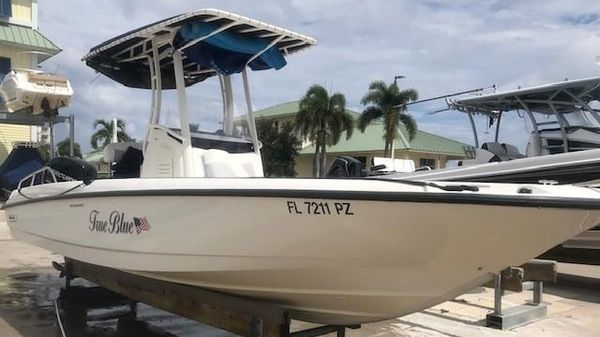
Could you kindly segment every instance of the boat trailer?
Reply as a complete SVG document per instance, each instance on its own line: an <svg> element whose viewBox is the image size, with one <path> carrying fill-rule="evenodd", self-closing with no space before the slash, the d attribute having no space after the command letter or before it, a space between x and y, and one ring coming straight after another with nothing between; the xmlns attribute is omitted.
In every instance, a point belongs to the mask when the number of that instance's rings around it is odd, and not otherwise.
<svg viewBox="0 0 600 337"><path fill-rule="evenodd" d="M240 336L249 337L314 337L336 332L338 337L343 337L347 328L358 329L360 325L345 326L327 325L292 332L290 325L294 315L287 309L255 300L194 287L140 276L114 269L86 263L66 257L64 265L53 263L56 269L61 270L61 276L66 276L65 287L61 292L63 307L69 311L70 322L77 322L85 324L87 310L99 307L101 303L109 303L113 306L120 305L129 305L129 312L108 318L119 318L118 324L121 326L132 323L135 327L138 301L152 306ZM71 280L79 277L94 283L101 287L87 287L71 286Z"/></svg>

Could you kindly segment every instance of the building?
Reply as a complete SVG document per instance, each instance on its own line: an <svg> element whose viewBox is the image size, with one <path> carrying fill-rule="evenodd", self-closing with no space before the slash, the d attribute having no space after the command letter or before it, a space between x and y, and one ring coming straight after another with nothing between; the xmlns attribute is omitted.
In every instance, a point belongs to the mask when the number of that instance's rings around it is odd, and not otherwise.
<svg viewBox="0 0 600 337"><path fill-rule="evenodd" d="M472 146L461 142L420 130L412 141L407 140L406 131L402 130L400 137L394 144L394 159L412 159L416 167L428 166L432 168L444 168L449 160L461 160L467 157L466 153ZM361 160L366 167L371 167L374 157L384 157L383 123L373 123L367 127L364 133L356 130L348 141L343 134L339 143L327 148L327 166L338 156L351 156ZM270 120L279 126L287 122L294 122L295 116L299 109L298 101L292 101L253 112L257 121ZM311 143L305 143L299 152L296 162L296 170L299 177L308 177L312 175L312 160L315 149ZM356 117L360 114L351 110L347 111Z"/></svg>
<svg viewBox="0 0 600 337"><path fill-rule="evenodd" d="M99 178L108 178L110 175L110 167L108 163L104 159L104 149L103 148L94 150L84 155L82 159L87 162L95 168L97 172Z"/></svg>
<svg viewBox="0 0 600 337"><path fill-rule="evenodd" d="M36 69L39 63L62 51L51 41L38 31L38 0L0 0L0 78L14 68L25 68ZM0 164L5 159L15 143L36 143L42 141L45 135L39 126L15 125L0 123ZM0 122L3 113L8 112L0 101Z"/></svg>

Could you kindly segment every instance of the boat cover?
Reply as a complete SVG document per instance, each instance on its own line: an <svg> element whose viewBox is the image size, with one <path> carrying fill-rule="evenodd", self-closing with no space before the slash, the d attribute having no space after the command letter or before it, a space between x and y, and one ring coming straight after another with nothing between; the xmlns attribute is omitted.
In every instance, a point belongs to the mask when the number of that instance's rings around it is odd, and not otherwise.
<svg viewBox="0 0 600 337"><path fill-rule="evenodd" d="M285 56L316 44L315 40L309 37L238 15L214 9L203 9L163 20L137 29L111 39L91 49L83 59L87 65L116 81L130 87L150 89L151 83L149 65L149 57L153 57L152 40L156 45L161 56L161 76L163 89L175 89L173 63L163 56L173 49L180 49L184 55L183 63L186 86L192 85L216 74L228 75L241 72L247 64L252 70L280 69L286 65Z"/></svg>
<svg viewBox="0 0 600 337"><path fill-rule="evenodd" d="M4 162L0 167L0 187L1 187L3 196L4 196L4 192L11 191L17 188L18 185L21 180L35 171L42 168L45 164L38 150L35 148L18 147L13 149Z"/></svg>

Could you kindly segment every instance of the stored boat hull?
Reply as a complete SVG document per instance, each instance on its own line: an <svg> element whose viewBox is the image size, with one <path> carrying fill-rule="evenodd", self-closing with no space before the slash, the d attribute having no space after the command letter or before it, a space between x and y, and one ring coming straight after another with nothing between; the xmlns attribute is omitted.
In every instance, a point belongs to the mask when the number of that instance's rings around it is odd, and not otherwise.
<svg viewBox="0 0 600 337"><path fill-rule="evenodd" d="M476 193L444 193L446 202L427 200L426 188L381 181L352 181L352 191L345 190L348 180L250 179L126 179L99 181L63 195L56 195L77 183L59 183L22 189L22 193L35 200L29 201L14 194L5 206L12 234L16 238L78 260L156 278L265 300L292 309L298 319L331 324L350 324L381 320L417 311L453 297L489 279L490 275L510 265L518 265L597 223L600 216L600 209L566 209L558 204L554 207L508 206L507 201L478 204L463 202ZM570 187L586 195L595 193L589 189ZM402 200L402 193L409 193L416 202ZM315 188L327 185L328 194ZM461 194L461 200L452 199L455 194Z"/></svg>
<svg viewBox="0 0 600 337"><path fill-rule="evenodd" d="M597 179L600 175L600 149L591 150L557 154L550 156L543 156L524 158L507 161L495 162L452 168L399 174L395 173L388 177L393 178L409 180L444 181L468 181L504 183L536 183L541 180L553 180L561 184L567 184L580 183Z"/></svg>
<svg viewBox="0 0 600 337"><path fill-rule="evenodd" d="M0 85L0 93L8 110L12 112L20 111L30 108L32 114L40 114L44 112L61 108L69 105L73 94L73 90L68 80L60 76L35 70L25 69L15 69L5 75Z"/></svg>

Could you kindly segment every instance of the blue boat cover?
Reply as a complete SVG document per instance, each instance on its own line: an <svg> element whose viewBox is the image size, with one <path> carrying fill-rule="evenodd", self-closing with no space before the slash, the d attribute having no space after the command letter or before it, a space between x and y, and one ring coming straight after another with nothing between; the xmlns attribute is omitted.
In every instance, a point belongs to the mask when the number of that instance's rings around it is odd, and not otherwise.
<svg viewBox="0 0 600 337"><path fill-rule="evenodd" d="M45 164L38 150L34 148L18 148L13 149L4 162L0 167L0 188L11 191L17 188L18 183L24 178L35 171L42 168Z"/></svg>
<svg viewBox="0 0 600 337"><path fill-rule="evenodd" d="M286 61L282 53L274 46L267 49L270 42L261 38L246 36L225 30L215 34L183 50L186 56L195 62L206 68L213 68L219 73L223 75L229 75L241 72L248 61L255 55L262 52L260 56L251 61L248 65L253 70L280 69L286 65ZM179 32L181 38L180 47L193 40L210 34L220 27L209 22L195 21L183 24Z"/></svg>

